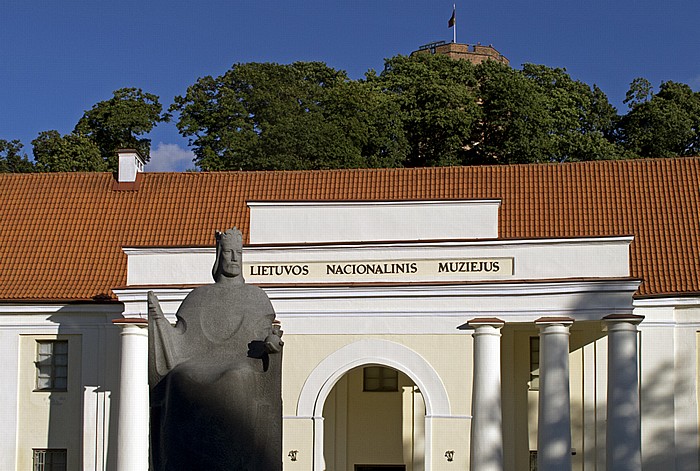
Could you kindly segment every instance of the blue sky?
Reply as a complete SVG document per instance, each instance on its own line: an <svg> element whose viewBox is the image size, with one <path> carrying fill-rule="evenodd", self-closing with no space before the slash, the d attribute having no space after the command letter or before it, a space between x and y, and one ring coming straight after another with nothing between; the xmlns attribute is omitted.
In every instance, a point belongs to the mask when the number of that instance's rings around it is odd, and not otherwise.
<svg viewBox="0 0 700 471"><path fill-rule="evenodd" d="M97 102L109 98L114 89L133 86L158 95L166 107L200 76L224 74L235 62L286 62L316 60L347 71L351 78L360 78L369 69L382 70L384 59L399 54L407 54L428 42L453 39L447 24L454 1L432 0L258 1L102 0L1 0L0 17L0 139L20 139L31 157L31 141L40 131L55 129L63 133L70 132L84 111ZM601 87L614 105L624 112L622 101L630 81L639 76L649 79L655 87L667 80L683 82L700 91L700 0L588 0L493 0L485 2L457 2L457 42L492 44L517 67L526 62L566 68L574 78ZM152 160L147 170L181 170L192 167L187 141L178 134L173 122L161 125L152 132Z"/></svg>

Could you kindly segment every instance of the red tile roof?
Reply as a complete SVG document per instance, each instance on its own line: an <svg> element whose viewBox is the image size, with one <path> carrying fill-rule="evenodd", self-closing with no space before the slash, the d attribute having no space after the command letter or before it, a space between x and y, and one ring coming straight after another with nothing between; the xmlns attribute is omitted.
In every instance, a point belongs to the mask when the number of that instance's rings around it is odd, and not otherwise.
<svg viewBox="0 0 700 471"><path fill-rule="evenodd" d="M126 257L121 247L158 246L212 246L214 230L237 226L248 236L249 220L246 200L385 200L501 198L500 238L521 238L635 235L631 248L631 275L644 280L637 295L663 295L700 294L700 158L673 159L475 167L270 172L150 173L142 174L136 190L115 190L112 173L0 174L0 300L72 300L115 299L111 288L126 285Z"/></svg>

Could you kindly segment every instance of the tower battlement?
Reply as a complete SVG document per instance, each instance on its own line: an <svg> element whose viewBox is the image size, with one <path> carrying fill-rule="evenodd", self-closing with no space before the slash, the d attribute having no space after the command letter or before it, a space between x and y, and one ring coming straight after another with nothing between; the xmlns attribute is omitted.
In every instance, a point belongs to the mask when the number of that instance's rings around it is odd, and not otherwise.
<svg viewBox="0 0 700 471"><path fill-rule="evenodd" d="M438 41L420 46L419 49L411 53L411 55L420 54L443 54L453 59L464 60L468 60L474 64L478 64L486 60L494 60L504 64L509 65L509 60L491 45L485 46L478 43L476 45Z"/></svg>

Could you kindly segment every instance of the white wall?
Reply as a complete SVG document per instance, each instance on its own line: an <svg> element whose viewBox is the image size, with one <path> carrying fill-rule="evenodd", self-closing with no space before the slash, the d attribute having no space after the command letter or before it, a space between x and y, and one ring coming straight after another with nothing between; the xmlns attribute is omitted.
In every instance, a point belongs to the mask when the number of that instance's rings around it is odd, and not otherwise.
<svg viewBox="0 0 700 471"><path fill-rule="evenodd" d="M250 209L250 244L260 244L409 240L454 239L478 239L498 237L498 212L500 200L431 200L427 201L285 202L247 202Z"/></svg>
<svg viewBox="0 0 700 471"><path fill-rule="evenodd" d="M113 450L110 450L110 434L116 437L116 415L118 403L114 400L118 386L119 331L110 323L121 311L121 305L95 305L88 303L82 305L37 304L0 306L0 352L5 360L5 367L0 372L0 417L0 469L31 469L32 448L68 448L69 469L105 470L114 468ZM67 392L34 392L36 339L69 339L69 387Z"/></svg>
<svg viewBox="0 0 700 471"><path fill-rule="evenodd" d="M687 471L700 469L699 448L700 439L698 413L698 331L700 327L700 298L661 298L637 300L635 314L645 315L645 319L640 325L641 336L640 347L640 376L642 423L642 457L644 470L666 470L671 469Z"/></svg>

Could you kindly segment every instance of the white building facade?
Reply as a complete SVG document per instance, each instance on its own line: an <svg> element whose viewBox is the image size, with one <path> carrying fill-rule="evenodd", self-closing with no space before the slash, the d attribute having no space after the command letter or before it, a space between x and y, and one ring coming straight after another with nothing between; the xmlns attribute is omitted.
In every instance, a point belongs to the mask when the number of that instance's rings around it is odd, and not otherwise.
<svg viewBox="0 0 700 471"><path fill-rule="evenodd" d="M691 292L639 297L642 278L634 275L631 247L637 234L522 238L502 237L503 205L509 203L499 198L390 200L246 200L248 244L243 248L245 281L260 285L268 293L284 331L283 374L283 461L285 470L343 471L400 470L700 470L698 392L700 294ZM155 291L166 314L173 320L180 303L194 286L212 282L213 246L122 244L120 251L126 260L123 286L111 286L115 298L102 302L72 302L9 300L0 304L0 347L7 364L2 373L0 469L33 469L38 459L71 469L128 471L148 468L147 291Z"/></svg>

